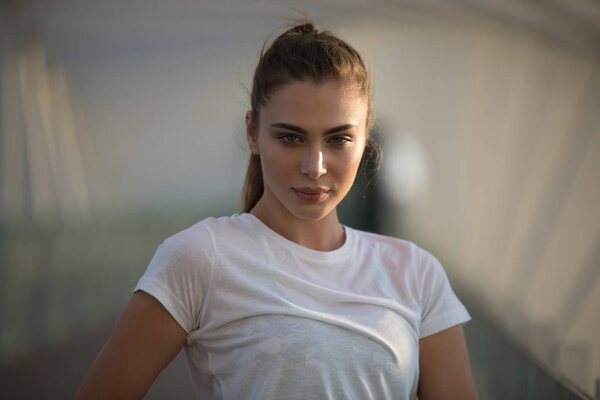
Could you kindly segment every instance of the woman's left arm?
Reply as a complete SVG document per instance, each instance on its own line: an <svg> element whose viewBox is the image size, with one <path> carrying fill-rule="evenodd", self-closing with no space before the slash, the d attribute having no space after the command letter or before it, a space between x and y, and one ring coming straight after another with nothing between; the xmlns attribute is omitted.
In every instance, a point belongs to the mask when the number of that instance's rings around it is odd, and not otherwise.
<svg viewBox="0 0 600 400"><path fill-rule="evenodd" d="M418 400L465 400L478 399L473 377L466 343L462 325L458 325L422 339L419 344L419 352L420 374L418 388Z"/></svg>

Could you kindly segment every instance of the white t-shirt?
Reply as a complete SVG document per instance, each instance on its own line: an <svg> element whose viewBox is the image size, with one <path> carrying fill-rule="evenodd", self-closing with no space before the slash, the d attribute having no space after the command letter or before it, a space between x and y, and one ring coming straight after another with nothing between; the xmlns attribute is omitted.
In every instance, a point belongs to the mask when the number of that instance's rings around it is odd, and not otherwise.
<svg viewBox="0 0 600 400"><path fill-rule="evenodd" d="M252 215L247 213L228 217L206 219L163 241L134 290L142 290L156 297L188 334L184 349L198 399L238 400L243 399L377 399L413 399L416 395L419 372L419 339L469 320L469 314L453 292L442 266L433 256L410 242L344 227L347 238L343 246L331 252L320 252L303 247L277 234Z"/></svg>

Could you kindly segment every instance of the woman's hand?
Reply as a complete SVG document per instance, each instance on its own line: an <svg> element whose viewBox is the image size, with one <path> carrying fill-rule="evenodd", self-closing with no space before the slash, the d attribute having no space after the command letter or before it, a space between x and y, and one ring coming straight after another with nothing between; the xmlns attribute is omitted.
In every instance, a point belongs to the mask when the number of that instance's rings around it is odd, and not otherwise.
<svg viewBox="0 0 600 400"><path fill-rule="evenodd" d="M479 399L474 382L467 348L462 325L458 325L422 339L419 344L420 350L420 375L418 389L418 400L464 400Z"/></svg>
<svg viewBox="0 0 600 400"><path fill-rule="evenodd" d="M75 399L141 399L146 393L158 375L178 353L184 344L187 334L184 330L165 309L160 302L150 295L142 291L137 291L132 296L120 318L109 340L93 364Z"/></svg>

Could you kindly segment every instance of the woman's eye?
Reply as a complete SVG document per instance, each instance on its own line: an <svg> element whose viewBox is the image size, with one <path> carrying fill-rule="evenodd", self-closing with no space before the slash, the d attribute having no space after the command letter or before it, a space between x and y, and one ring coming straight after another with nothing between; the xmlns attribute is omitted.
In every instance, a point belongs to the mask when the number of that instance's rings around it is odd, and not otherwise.
<svg viewBox="0 0 600 400"><path fill-rule="evenodd" d="M331 142L334 144L344 144L350 142L350 139L346 137L340 136L339 137L335 137L331 138Z"/></svg>
<svg viewBox="0 0 600 400"><path fill-rule="evenodd" d="M280 139L281 140L286 143L295 143L300 141L300 138L296 135L290 134L286 134L288 135L283 135L279 137Z"/></svg>

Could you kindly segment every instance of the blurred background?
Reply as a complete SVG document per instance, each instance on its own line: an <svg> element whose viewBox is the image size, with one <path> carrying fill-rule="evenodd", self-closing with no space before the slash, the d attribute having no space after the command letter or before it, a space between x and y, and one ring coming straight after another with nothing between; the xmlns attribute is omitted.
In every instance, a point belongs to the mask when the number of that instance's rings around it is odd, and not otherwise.
<svg viewBox="0 0 600 400"><path fill-rule="evenodd" d="M307 12L321 29L330 29L357 48L367 61L373 77L377 136L384 148L384 166L371 185L363 188L362 177L340 211L343 222L351 226L393 235L412 241L434 253L446 268L454 288L474 317L465 327L478 388L482 399L588 399L598 396L600 372L600 3L596 0L452 0L243 1L160 0L2 0L0 8L0 398L71 398L108 336L157 246L168 236L208 216L238 213L247 157L244 134L244 113L249 107L250 79L264 40L280 32L299 11ZM155 383L146 398L193 398L185 362L180 354Z"/></svg>

